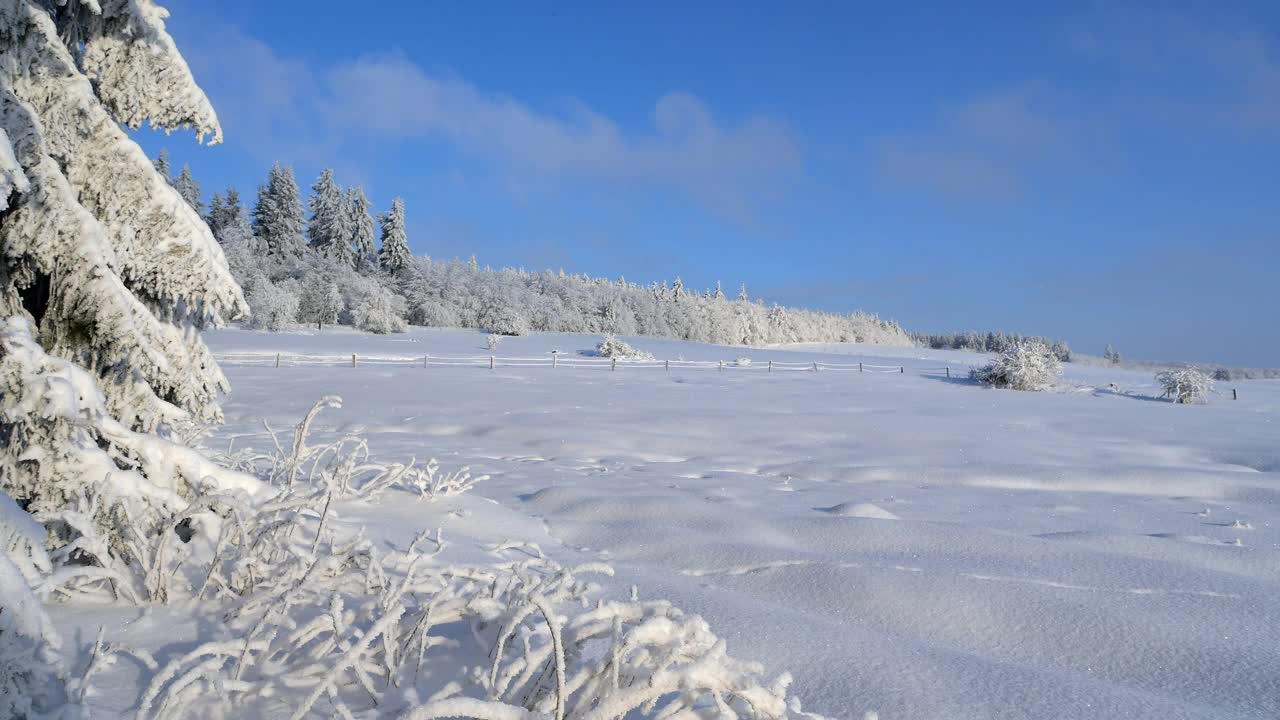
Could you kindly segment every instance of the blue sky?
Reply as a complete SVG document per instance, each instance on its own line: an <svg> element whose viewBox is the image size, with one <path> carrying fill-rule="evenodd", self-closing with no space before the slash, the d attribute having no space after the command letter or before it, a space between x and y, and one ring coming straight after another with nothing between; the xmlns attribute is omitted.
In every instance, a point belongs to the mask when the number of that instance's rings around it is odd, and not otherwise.
<svg viewBox="0 0 1280 720"><path fill-rule="evenodd" d="M233 183L249 198L274 159L294 166L304 186L329 165L343 184L363 184L378 207L404 196L413 251L443 258L476 254L482 264L556 268L645 282L681 276L692 287L746 284L753 297L830 310L867 309L919 330L999 329L1067 338L1080 351L1100 354L1107 341L1132 356L1280 366L1276 278L1280 273L1280 11L1274 3L1160 3L1160 9L1104 3L757 3L753 2L549 3L408 2L363 13L348 2L169 1L171 31L219 112L227 141L207 149L182 136L139 133L149 153L167 146L178 166L189 161L207 193Z"/></svg>

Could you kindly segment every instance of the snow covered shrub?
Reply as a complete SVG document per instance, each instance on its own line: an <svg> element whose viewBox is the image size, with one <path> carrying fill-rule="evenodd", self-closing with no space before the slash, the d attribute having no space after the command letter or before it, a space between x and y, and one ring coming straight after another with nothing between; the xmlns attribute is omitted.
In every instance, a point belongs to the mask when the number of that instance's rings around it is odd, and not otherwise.
<svg viewBox="0 0 1280 720"><path fill-rule="evenodd" d="M483 327L496 334L510 336L519 336L527 334L530 329L527 319L514 307L506 305L487 308L483 313L480 320Z"/></svg>
<svg viewBox="0 0 1280 720"><path fill-rule="evenodd" d="M634 348L624 341L611 334L605 336L597 346L596 353L602 357L626 360L653 360L654 356L647 352Z"/></svg>
<svg viewBox="0 0 1280 720"><path fill-rule="evenodd" d="M300 306L300 300L287 286L283 287L268 280L253 287L249 292L247 300L251 311L250 324L254 327L275 331L287 329L293 325L298 318Z"/></svg>
<svg viewBox="0 0 1280 720"><path fill-rule="evenodd" d="M298 299L297 318L300 322L316 324L317 329L322 329L323 325L336 323L343 304L341 295L332 278L312 277L303 286L301 295Z"/></svg>
<svg viewBox="0 0 1280 720"><path fill-rule="evenodd" d="M787 696L788 674L765 683L760 665L734 659L701 618L687 615L663 601L590 601L599 588L585 578L613 572L597 562L567 568L540 556L482 566L452 565L437 559L447 547L440 532L419 535L405 550L381 550L360 535L338 535L326 523L331 490L318 492L299 484L256 511L230 503L222 507L215 557L197 596L229 603L215 638L150 671L136 708L139 719L187 716L196 704L227 716L354 717L382 707L408 718L552 718L697 717L702 710L718 707L720 716L769 719L801 717L799 702ZM497 555L524 543L502 543L489 550Z"/></svg>
<svg viewBox="0 0 1280 720"><path fill-rule="evenodd" d="M403 318L404 299L375 283L355 299L351 311L353 324L356 328L377 334L389 334L403 332L408 328Z"/></svg>
<svg viewBox="0 0 1280 720"><path fill-rule="evenodd" d="M492 351L496 350L500 343L502 338L502 336L495 333L487 336L486 341L486 345L488 350Z"/></svg>
<svg viewBox="0 0 1280 720"><path fill-rule="evenodd" d="M742 367L747 367L752 365L752 361L751 358L746 357L742 357L735 360L735 365Z"/></svg>
<svg viewBox="0 0 1280 720"><path fill-rule="evenodd" d="M408 320L415 325L430 327L461 327L461 322L459 316L454 307L434 297L426 297L412 300Z"/></svg>
<svg viewBox="0 0 1280 720"><path fill-rule="evenodd" d="M1208 395L1213 389L1213 381L1208 374L1198 368L1191 367L1176 370L1161 372L1156 375L1156 380L1163 389L1163 397L1167 397L1176 403L1185 404L1202 403L1206 401Z"/></svg>
<svg viewBox="0 0 1280 720"><path fill-rule="evenodd" d="M996 387L1028 391L1038 391L1054 383L1061 374L1061 364L1051 347L1040 341L1025 341L1012 345L1002 352L988 365L971 371L971 377L978 382Z"/></svg>

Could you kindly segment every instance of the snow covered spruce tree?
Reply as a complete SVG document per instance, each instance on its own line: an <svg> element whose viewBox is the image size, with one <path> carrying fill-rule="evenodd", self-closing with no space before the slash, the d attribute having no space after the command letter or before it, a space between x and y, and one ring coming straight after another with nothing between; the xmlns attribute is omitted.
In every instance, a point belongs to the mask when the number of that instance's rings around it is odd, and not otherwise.
<svg viewBox="0 0 1280 720"><path fill-rule="evenodd" d="M256 492L255 479L220 469L195 452L167 439L186 421L219 419L218 395L228 384L198 334L201 328L244 313L246 304L208 227L120 127L193 128L198 137L221 141L217 118L164 28L165 12L148 0L52 3L34 0L0 0L0 488L49 525L51 545L63 545L90 534L102 540L84 543L74 555L78 564L106 567L131 560L122 535L161 530L198 487L235 485Z"/></svg>
<svg viewBox="0 0 1280 720"><path fill-rule="evenodd" d="M400 271L409 267L412 262L412 257L408 246L405 225L403 200L397 197L393 200L391 210L381 216L381 247L379 251L379 260L382 267L386 270L393 273Z"/></svg>
<svg viewBox="0 0 1280 720"><path fill-rule="evenodd" d="M312 188L313 194L310 200L311 217L307 230L310 246L320 256L348 265L353 264L352 236L354 230L349 226L350 216L342 190L334 181L332 169L325 168Z"/></svg>
<svg viewBox="0 0 1280 720"><path fill-rule="evenodd" d="M292 261L302 257L305 249L304 238L305 219L297 185L291 168L283 168L277 163L272 167L267 183L259 188L257 203L252 214L254 234L264 243L268 255L279 262Z"/></svg>
<svg viewBox="0 0 1280 720"><path fill-rule="evenodd" d="M375 247L375 229L369 201L362 188L350 188L347 193L347 206L348 216L347 225L351 233L350 241L355 257L354 265L359 271L376 266Z"/></svg>
<svg viewBox="0 0 1280 720"><path fill-rule="evenodd" d="M178 193L189 206L199 214L203 212L203 204L200 198L201 192L199 184L194 178L189 165L184 165L180 174L174 182L174 186Z"/></svg>

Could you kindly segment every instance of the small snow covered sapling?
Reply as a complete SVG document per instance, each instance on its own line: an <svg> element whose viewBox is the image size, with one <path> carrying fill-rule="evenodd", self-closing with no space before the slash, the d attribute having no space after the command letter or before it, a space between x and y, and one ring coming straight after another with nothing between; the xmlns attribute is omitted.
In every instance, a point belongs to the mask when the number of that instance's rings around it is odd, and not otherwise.
<svg viewBox="0 0 1280 720"><path fill-rule="evenodd" d="M1213 389L1213 380L1208 374L1198 368L1190 367L1177 370L1163 372L1156 374L1156 380L1161 386L1164 392L1162 396L1171 399L1174 403L1183 404L1202 403L1206 401L1208 395Z"/></svg>
<svg viewBox="0 0 1280 720"><path fill-rule="evenodd" d="M1006 348L988 365L971 371L971 378L980 383L1000 388L1028 391L1038 391L1053 384L1061 374L1061 363L1048 345L1037 340L1013 344Z"/></svg>
<svg viewBox="0 0 1280 720"><path fill-rule="evenodd" d="M486 339L486 343L488 350L493 351L497 349L501 342L502 336L495 333L490 333Z"/></svg>
<svg viewBox="0 0 1280 720"><path fill-rule="evenodd" d="M624 360L653 360L654 356L647 352L634 348L624 341L611 334L605 336L597 346L596 351L600 357Z"/></svg>

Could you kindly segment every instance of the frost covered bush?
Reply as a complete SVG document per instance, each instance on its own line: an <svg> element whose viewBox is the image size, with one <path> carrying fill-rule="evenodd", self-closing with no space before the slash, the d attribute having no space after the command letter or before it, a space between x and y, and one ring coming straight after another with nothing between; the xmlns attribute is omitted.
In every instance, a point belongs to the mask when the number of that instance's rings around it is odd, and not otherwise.
<svg viewBox="0 0 1280 720"><path fill-rule="evenodd" d="M489 334L486 338L486 346L488 350L493 351L497 349L501 342L502 336L495 333L496 334Z"/></svg>
<svg viewBox="0 0 1280 720"><path fill-rule="evenodd" d="M1156 380L1163 390L1163 397L1167 397L1176 403L1183 404L1204 403L1207 399L1208 395L1213 389L1213 381L1208 374L1198 368L1191 367L1163 372L1156 374Z"/></svg>
<svg viewBox="0 0 1280 720"><path fill-rule="evenodd" d="M336 322L343 307L342 297L331 278L312 278L310 282L304 284L298 301L297 318L300 322L316 324L317 329L322 329L325 324L332 324Z"/></svg>
<svg viewBox="0 0 1280 720"><path fill-rule="evenodd" d="M289 290L266 279L249 290L247 300L251 311L250 326L275 331L285 330L294 325L299 314L300 302L298 296Z"/></svg>
<svg viewBox="0 0 1280 720"><path fill-rule="evenodd" d="M198 553L159 536L151 542L152 569L142 579L165 590L162 600L197 599L219 606L209 640L159 665L148 654L98 640L74 690L83 696L97 670L119 655L131 655L144 670L135 716L142 719L204 715L272 717L353 717L375 712L414 718L555 718L694 717L713 707L723 716L769 719L808 717L788 694L789 675L766 681L760 665L733 658L704 621L660 600L603 600L590 577L613 573L599 562L565 567L536 553L510 560L505 553L534 545L508 541L486 549L496 557L492 565L457 565L440 559L447 545L440 531L420 534L407 548L386 548L334 524L331 509L334 498L416 486L429 498L463 492L476 482L464 470L441 474L435 464L382 466L369 462L363 440L350 437L311 447L307 439L317 413L340 404L337 398L325 398L300 422L287 442L272 434L277 453L264 457L246 449L226 459L242 469L255 469L277 492L252 502L234 492L198 496L178 515L191 518Z"/></svg>
<svg viewBox="0 0 1280 720"><path fill-rule="evenodd" d="M978 382L1000 388L1028 391L1038 391L1054 383L1061 374L1061 363L1051 347L1040 341L1024 341L1013 346L1000 353L989 365L972 370L971 377Z"/></svg>
<svg viewBox="0 0 1280 720"><path fill-rule="evenodd" d="M647 352L635 348L613 335L606 335L596 347L596 354L602 357L626 360L653 360L654 356Z"/></svg>
<svg viewBox="0 0 1280 720"><path fill-rule="evenodd" d="M351 311L352 323L356 328L377 334L387 334L403 332L408 328L403 318L403 299L380 285L372 285L354 299Z"/></svg>

